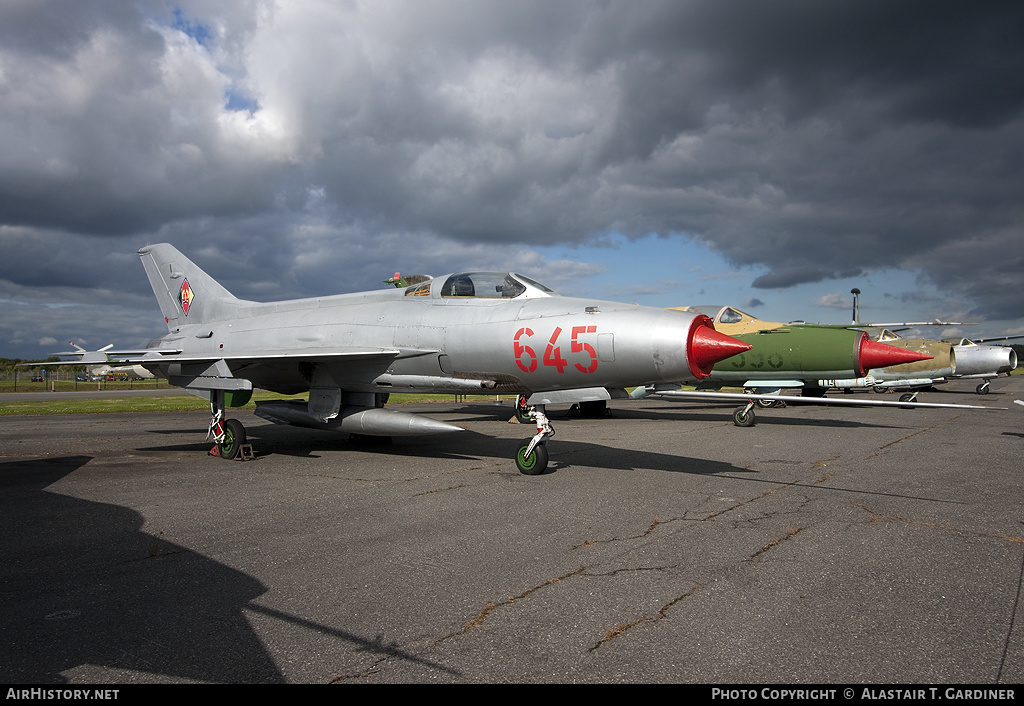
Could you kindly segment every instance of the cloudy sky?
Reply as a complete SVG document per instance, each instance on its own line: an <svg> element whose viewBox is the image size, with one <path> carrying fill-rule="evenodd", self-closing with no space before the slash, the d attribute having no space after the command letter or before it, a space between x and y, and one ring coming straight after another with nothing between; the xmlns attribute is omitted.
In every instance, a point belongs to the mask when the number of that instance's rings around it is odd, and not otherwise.
<svg viewBox="0 0 1024 706"><path fill-rule="evenodd" d="M373 289L394 272L440 274L463 269L509 269L529 274L566 294L667 306L726 302L769 320L849 321L853 286L860 288L862 320L948 319L979 322L962 330L977 336L1024 332L1024 3L1008 2L581 0L228 1L4 0L0 16L0 356L39 357L76 343L135 347L166 331L135 251L148 243L171 242L241 298L268 300Z"/></svg>

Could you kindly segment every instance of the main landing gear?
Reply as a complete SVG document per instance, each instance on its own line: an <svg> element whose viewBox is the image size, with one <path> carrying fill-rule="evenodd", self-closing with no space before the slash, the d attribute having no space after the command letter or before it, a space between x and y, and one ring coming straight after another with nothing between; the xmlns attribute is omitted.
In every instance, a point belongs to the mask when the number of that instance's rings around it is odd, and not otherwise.
<svg viewBox="0 0 1024 706"><path fill-rule="evenodd" d="M230 460L237 458L243 452L243 448L249 448L251 454L251 447L248 447L245 429L241 422L236 419L224 419L224 392L215 390L210 392L211 420L207 436L207 441L212 437L216 444L209 454Z"/></svg>
<svg viewBox="0 0 1024 706"><path fill-rule="evenodd" d="M518 449L516 456L516 464L520 472L527 475L540 475L545 471L548 463L548 453L545 443L548 438L554 435L554 431L542 405L530 407L525 404L525 396L521 396L517 402L517 414L521 409L523 416L537 424L537 432L529 441Z"/></svg>
<svg viewBox="0 0 1024 706"><path fill-rule="evenodd" d="M755 404L755 400L750 400L743 406L736 408L733 413L733 421L735 426L744 427L752 427L756 422L756 417L753 411Z"/></svg>
<svg viewBox="0 0 1024 706"><path fill-rule="evenodd" d="M912 403L917 401L918 391L913 391L915 392L905 393L900 396L900 402L908 402Z"/></svg>
<svg viewBox="0 0 1024 706"><path fill-rule="evenodd" d="M776 399L750 399L746 404L735 409L733 413L733 421L735 426L744 427L750 427L756 425L756 417L753 410L756 407L764 409L777 408L781 408L786 406L785 401ZM744 388L744 394L754 394L759 391L755 388Z"/></svg>

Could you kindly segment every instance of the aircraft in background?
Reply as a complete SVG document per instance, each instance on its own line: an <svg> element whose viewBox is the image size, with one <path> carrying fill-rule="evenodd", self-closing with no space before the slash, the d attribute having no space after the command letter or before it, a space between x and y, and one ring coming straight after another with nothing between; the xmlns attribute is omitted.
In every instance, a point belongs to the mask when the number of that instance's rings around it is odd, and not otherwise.
<svg viewBox="0 0 1024 706"><path fill-rule="evenodd" d="M858 381L840 381L844 384L835 385L837 389L851 390L864 387L871 387L875 392L884 393L892 390L909 391L901 397L901 401L915 401L920 390L945 382L956 373L958 364L956 352L951 344L930 339L918 338L906 339L891 329L883 327L876 336L876 340L891 346L927 353L932 357L928 359L912 363L878 367L870 370L863 385Z"/></svg>
<svg viewBox="0 0 1024 706"><path fill-rule="evenodd" d="M1008 374L1017 367L1017 353L1009 347L978 345L991 341L1024 338L1024 335L973 339L958 337L935 341L928 339L902 339L893 328L898 327L949 325L965 325L959 322L934 321L893 324L870 324L865 327L881 328L876 338L891 345L930 352L934 359L934 364L921 363L909 365L899 365L871 372L872 384L876 392L886 392L890 389L913 390L900 398L904 401L916 400L919 390L954 379L983 379L975 390L979 394L988 394L991 380L1002 374ZM859 289L855 288L850 291L853 295L853 324L859 326Z"/></svg>
<svg viewBox="0 0 1024 706"><path fill-rule="evenodd" d="M1008 375L1017 368L1018 358L1015 350L1009 346L988 344L987 341L1003 341L1024 338L1024 334L989 338L968 339L963 337L941 339L946 343L952 344L957 362L957 369L953 376L959 379L982 379L975 390L979 394L988 394L991 380L1002 375Z"/></svg>
<svg viewBox="0 0 1024 706"><path fill-rule="evenodd" d="M656 394L707 399L707 391L727 386L742 387L747 394L734 399L746 399L746 404L733 412L734 423L739 426L750 426L756 423L753 406L769 407L780 403L774 397L784 389L800 389L802 396L820 398L838 380L855 380L864 376L871 367L925 359L928 355L884 345L871 340L865 332L841 326L763 321L734 307L720 306L681 307L676 310L708 316L714 321L716 329L751 345L750 350L717 363L709 376L700 381L695 391L685 391L662 384L634 390L633 398Z"/></svg>
<svg viewBox="0 0 1024 706"><path fill-rule="evenodd" d="M516 465L525 474L542 474L549 460L545 443L554 431L545 413L545 404L597 395L627 396L624 387L647 383L677 383L705 378L716 363L751 347L716 331L711 320L703 315L635 305L564 297L528 277L508 272L464 272L425 281L403 288L266 303L239 300L172 246L160 243L138 251L169 331L142 350L99 353L116 365L138 365L211 402L210 432L220 456L236 458L247 437L240 421L225 418L226 408L247 404L255 387L285 394L308 393L308 400L257 401L256 414L273 422L377 436L398 436L462 431L458 426L401 411L383 409L386 394L393 392L436 392L462 394L530 394L529 414L538 432L517 450Z"/></svg>
<svg viewBox="0 0 1024 706"><path fill-rule="evenodd" d="M1016 351L1007 346L989 345L980 342L987 340L1008 340L1017 336L973 340L961 337L937 341L929 339L904 339L891 329L882 329L877 337L878 341L910 350L927 351L933 356L933 360L885 367L869 371L870 386L877 392L885 392L891 389L904 392L900 401L916 401L919 392L935 385L958 379L982 379L976 389L977 394L987 394L991 380L1003 375L1007 375L1018 366ZM861 385L847 384L836 387L856 388Z"/></svg>
<svg viewBox="0 0 1024 706"><path fill-rule="evenodd" d="M126 375L137 378L150 379L155 377L150 371L139 365L126 365L112 366L107 363L105 352L113 347L112 343L92 353L72 342L68 342L76 351L53 354L60 356L77 355L82 356L80 363L86 364L86 369L91 377L103 377L109 375ZM90 353L99 355L104 362L96 365L88 365L86 358Z"/></svg>
<svg viewBox="0 0 1024 706"><path fill-rule="evenodd" d="M726 400L741 400L746 403L733 412L733 422L738 426L751 426L756 423L754 406L768 407L801 401L821 400L821 404L887 406L908 406L893 402L841 401L823 400L828 388L869 387L875 384L874 371L879 368L925 366L934 367L933 357L940 356L942 365L947 364L942 352L951 348L947 343L934 346L894 346L871 339L866 332L853 325L765 322L732 306L679 307L683 311L707 315L714 321L716 329L751 345L751 349L716 364L710 375L697 383L697 390L687 391L664 384L635 389L631 395L636 399L652 394L683 398ZM742 387L744 394L708 392L725 386ZM779 395L783 389L800 389L801 397Z"/></svg>
<svg viewBox="0 0 1024 706"><path fill-rule="evenodd" d="M838 379L853 379L864 377L871 369L898 364L912 364L932 357L929 351L893 347L873 340L863 331L849 327L796 322L789 324L762 321L731 306L682 307L678 310L711 316L717 330L750 344L750 350L716 364L711 374L701 382L700 387L732 385L759 391L799 388L805 396L820 397Z"/></svg>

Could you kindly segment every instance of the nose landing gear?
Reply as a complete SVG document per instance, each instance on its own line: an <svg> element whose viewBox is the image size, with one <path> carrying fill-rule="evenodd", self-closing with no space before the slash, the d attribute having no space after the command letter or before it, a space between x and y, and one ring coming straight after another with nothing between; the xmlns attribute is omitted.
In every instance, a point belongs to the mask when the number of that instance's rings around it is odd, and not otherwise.
<svg viewBox="0 0 1024 706"><path fill-rule="evenodd" d="M545 472L548 462L548 453L545 443L548 438L554 435L554 431L545 413L543 404L531 407L521 404L526 417L534 421L537 427L537 434L517 450L516 465L520 472L527 475L539 475Z"/></svg>

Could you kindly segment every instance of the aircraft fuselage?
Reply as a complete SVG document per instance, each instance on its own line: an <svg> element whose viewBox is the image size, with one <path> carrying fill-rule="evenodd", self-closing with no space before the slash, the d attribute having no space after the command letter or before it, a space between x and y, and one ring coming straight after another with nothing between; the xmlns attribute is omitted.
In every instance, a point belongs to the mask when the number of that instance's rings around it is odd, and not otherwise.
<svg viewBox="0 0 1024 706"><path fill-rule="evenodd" d="M150 345L153 354L163 349L184 349L190 357L223 358L234 377L250 381L253 386L290 395L310 389L314 366L340 389L355 392L387 392L514 393L587 387L620 387L645 383L693 380L704 375L692 366L688 349L695 328L707 325L707 318L670 310L593 300L541 295L513 298L443 297L436 291L426 296L406 296L402 289L268 303L243 302L228 319L183 325ZM167 378L183 372L173 367L174 354L161 357L152 367ZM338 351L351 351L351 355L331 358Z"/></svg>

